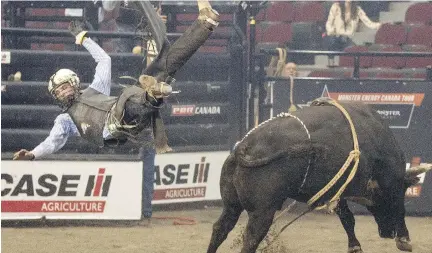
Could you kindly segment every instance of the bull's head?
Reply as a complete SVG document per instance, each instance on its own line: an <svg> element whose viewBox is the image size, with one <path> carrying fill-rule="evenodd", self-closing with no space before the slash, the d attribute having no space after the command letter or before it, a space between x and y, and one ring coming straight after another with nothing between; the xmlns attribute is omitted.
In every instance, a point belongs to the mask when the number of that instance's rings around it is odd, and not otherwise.
<svg viewBox="0 0 432 253"><path fill-rule="evenodd" d="M398 210L404 207L402 205L398 204L403 198L407 188L419 182L418 174L419 175L432 169L432 164L422 164L406 171L402 187L395 187L389 190L391 192L386 192L377 185L378 188L374 189L375 195L374 193L373 200L374 204L371 206L367 206L367 208L373 215L378 226L379 234L381 238L394 238L396 235L396 226L401 222L398 217L404 218L397 214L403 214L405 210Z"/></svg>

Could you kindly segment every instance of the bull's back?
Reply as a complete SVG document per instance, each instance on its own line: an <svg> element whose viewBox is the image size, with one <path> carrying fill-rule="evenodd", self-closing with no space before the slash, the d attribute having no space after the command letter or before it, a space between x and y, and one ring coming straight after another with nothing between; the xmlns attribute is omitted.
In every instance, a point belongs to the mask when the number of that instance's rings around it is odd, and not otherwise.
<svg viewBox="0 0 432 253"><path fill-rule="evenodd" d="M306 155L311 152L320 153L319 156L328 158L336 163L344 162L349 153L354 148L352 132L348 122L345 117L338 108L330 105L323 106L313 106L291 113L298 118L290 117L279 117L271 120L250 132L239 145L236 155L238 159L242 162L244 166L260 166L280 157ZM395 155L400 154L401 151L393 135L390 130L377 113L370 108L370 106L360 103L341 103L348 112L353 121L360 146L365 156L381 156L390 154Z"/></svg>

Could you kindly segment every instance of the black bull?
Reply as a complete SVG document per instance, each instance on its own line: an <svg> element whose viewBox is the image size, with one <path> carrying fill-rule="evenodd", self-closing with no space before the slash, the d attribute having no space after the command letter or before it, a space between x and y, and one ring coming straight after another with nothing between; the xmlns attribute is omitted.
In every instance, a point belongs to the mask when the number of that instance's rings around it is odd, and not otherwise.
<svg viewBox="0 0 432 253"><path fill-rule="evenodd" d="M254 252L267 233L271 225L276 211L281 209L283 203L288 197L301 202L306 202L326 185L341 168L353 147L353 138L348 122L339 109L331 105L312 106L293 113L299 120L292 117L277 117L270 120L249 132L225 161L221 172L220 189L224 207L219 220L214 224L212 236L207 253L215 252L233 228L243 210L247 211L249 218L244 237L242 253ZM336 211L347 234L349 252L363 252L354 232L355 219L347 204L347 200L353 200L365 205L373 215L378 226L379 235L384 238L396 238L396 245L400 250L411 251L409 233L406 226L404 201L406 189L416 181L418 173L407 174L404 155L389 128L376 112L364 104L343 104L344 108L349 112L356 129L361 153L357 173L340 198ZM349 171L345 171L344 175L316 204L323 204L331 198L345 181ZM311 133L309 140L306 129Z"/></svg>

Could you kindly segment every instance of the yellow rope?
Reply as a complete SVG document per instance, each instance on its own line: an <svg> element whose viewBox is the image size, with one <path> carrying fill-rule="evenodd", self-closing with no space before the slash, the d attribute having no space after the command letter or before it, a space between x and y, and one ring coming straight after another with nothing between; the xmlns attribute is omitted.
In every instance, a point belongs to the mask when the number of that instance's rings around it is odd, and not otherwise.
<svg viewBox="0 0 432 253"><path fill-rule="evenodd" d="M294 79L292 75L289 75L290 81L290 107L288 108L288 112L293 112L297 110L297 109L294 103L293 95L294 83Z"/></svg>
<svg viewBox="0 0 432 253"><path fill-rule="evenodd" d="M347 169L353 160L355 161L352 169L346 181L337 192L331 199L330 201L325 204L315 208L317 210L321 209L326 208L331 212L335 208L339 200L341 195L344 191L347 186L355 176L359 163L360 153L357 134L354 125L350 116L343 106L334 100L331 100L329 103L333 105L339 109L345 116L349 123L353 139L354 149L350 153L347 159L340 170L330 182L322 189L310 199L307 203L310 207L312 205L320 198L337 182Z"/></svg>

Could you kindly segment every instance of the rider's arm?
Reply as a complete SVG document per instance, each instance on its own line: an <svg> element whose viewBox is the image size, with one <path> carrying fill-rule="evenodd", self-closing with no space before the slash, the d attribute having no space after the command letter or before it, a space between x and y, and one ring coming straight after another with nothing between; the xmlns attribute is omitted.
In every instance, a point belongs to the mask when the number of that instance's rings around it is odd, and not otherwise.
<svg viewBox="0 0 432 253"><path fill-rule="evenodd" d="M85 38L82 44L88 51L90 53L97 63L94 79L91 84L90 87L106 95L110 96L111 80L111 59L109 55L95 42L89 38Z"/></svg>
<svg viewBox="0 0 432 253"><path fill-rule="evenodd" d="M75 125L69 115L65 113L58 115L54 122L54 125L50 132L49 136L41 143L31 151L35 158L40 158L47 155L55 153L65 145L67 141L70 136L78 136L80 135Z"/></svg>

